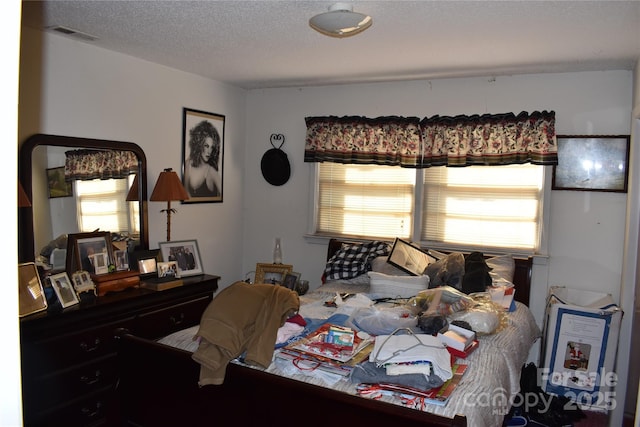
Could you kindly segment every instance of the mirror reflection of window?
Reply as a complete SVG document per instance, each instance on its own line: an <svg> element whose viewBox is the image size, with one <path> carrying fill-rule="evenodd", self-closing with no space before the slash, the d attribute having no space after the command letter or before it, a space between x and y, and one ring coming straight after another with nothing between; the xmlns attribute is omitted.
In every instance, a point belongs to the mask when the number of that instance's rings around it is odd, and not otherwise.
<svg viewBox="0 0 640 427"><path fill-rule="evenodd" d="M139 213L139 204L126 201L127 193L133 179L133 175L128 179L120 179L80 181L75 181L75 187L77 198L77 215L80 232L91 232L97 229L115 232L124 232L128 231L135 234L139 232L139 224L137 220Z"/></svg>

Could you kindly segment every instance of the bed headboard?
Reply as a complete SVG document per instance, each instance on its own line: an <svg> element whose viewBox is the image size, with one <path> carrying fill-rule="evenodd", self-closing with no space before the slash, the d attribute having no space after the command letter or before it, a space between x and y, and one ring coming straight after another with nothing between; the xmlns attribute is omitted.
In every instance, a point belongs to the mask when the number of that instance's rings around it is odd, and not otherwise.
<svg viewBox="0 0 640 427"><path fill-rule="evenodd" d="M516 290L514 299L528 306L529 306L529 302L531 282L532 262L532 257L526 258L514 258L515 262L515 268L513 282ZM340 249L343 244L354 243L360 243L362 242L349 241L333 238L329 240L327 252L327 261Z"/></svg>

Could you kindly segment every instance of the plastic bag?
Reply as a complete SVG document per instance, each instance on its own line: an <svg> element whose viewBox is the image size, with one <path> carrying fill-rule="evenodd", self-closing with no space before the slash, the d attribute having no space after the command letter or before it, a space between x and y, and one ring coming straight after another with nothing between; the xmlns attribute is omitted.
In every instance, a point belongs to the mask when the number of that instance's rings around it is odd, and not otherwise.
<svg viewBox="0 0 640 427"><path fill-rule="evenodd" d="M415 315L428 314L433 314L448 315L466 309L473 304L473 299L467 295L450 286L440 286L442 287L420 291L416 296L408 300L406 305Z"/></svg>
<svg viewBox="0 0 640 427"><path fill-rule="evenodd" d="M492 334L504 328L508 321L506 313L503 307L492 301L490 295L486 293L477 293L472 295L474 303L464 311L453 313L447 317L452 321L459 320L467 322L478 335L485 335Z"/></svg>
<svg viewBox="0 0 640 427"><path fill-rule="evenodd" d="M385 309L379 309L374 307L362 308L353 314L353 320L357 328L370 334L375 336L380 335L386 335L390 334L399 328L407 328L415 330L417 323L417 318L408 308L401 306Z"/></svg>

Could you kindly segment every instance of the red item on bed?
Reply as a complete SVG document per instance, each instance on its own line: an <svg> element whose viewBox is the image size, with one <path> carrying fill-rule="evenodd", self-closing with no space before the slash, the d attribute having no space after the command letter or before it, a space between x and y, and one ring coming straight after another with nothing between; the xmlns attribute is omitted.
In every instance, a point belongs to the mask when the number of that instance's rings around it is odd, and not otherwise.
<svg viewBox="0 0 640 427"><path fill-rule="evenodd" d="M304 319L300 314L297 314L287 319L286 322L294 323L304 327L305 325L306 327L307 323Z"/></svg>
<svg viewBox="0 0 640 427"><path fill-rule="evenodd" d="M446 348L452 356L454 356L460 358L465 358L475 350L479 345L479 343L477 339L476 339L467 347L462 351L456 349L452 347L447 346Z"/></svg>

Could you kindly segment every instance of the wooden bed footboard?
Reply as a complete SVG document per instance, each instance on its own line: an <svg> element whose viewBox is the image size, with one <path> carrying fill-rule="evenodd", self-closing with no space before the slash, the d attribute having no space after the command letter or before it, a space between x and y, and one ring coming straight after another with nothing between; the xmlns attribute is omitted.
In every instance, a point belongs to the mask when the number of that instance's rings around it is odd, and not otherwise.
<svg viewBox="0 0 640 427"><path fill-rule="evenodd" d="M351 395L330 389L290 379L232 363L228 367L224 384L219 386L207 386L200 388L197 384L201 366L191 359L191 353L177 349L129 334L126 330L118 330L117 337L120 377L117 387L119 413L117 417L122 421L112 425L160 427L158 426L203 426L224 425L245 426L291 424L295 423L307 427L348 426L387 427L398 424L404 427L445 426L466 426L466 419L462 415L451 419L387 403Z"/></svg>

